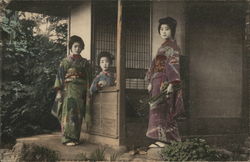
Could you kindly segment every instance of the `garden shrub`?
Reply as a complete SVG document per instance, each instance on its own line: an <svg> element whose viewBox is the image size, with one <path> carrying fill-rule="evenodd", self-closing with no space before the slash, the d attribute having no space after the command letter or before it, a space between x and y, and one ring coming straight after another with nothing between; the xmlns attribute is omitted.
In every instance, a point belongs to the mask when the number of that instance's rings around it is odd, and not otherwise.
<svg viewBox="0 0 250 162"><path fill-rule="evenodd" d="M23 18L26 13L8 10L0 8L2 19L0 23L0 30L10 36L3 37L0 43L1 56L0 60L1 70L1 88L0 101L1 109L0 113L1 125L1 129L0 134L2 143L11 143L18 137L44 133L58 129L60 126L56 118L52 116L50 112L54 101L55 93L53 86L60 60L67 55L66 45L67 25L66 23L61 26L56 26L61 18L54 17L54 18L44 15L37 15L37 19L51 19L55 25L53 28L58 34L60 33L65 36L60 38L60 40L53 40L47 35L34 33L35 29L39 26L39 22L34 19Z"/></svg>
<svg viewBox="0 0 250 162"><path fill-rule="evenodd" d="M227 160L230 158L225 155L217 151L207 144L207 142L203 139L197 138L193 138L191 139L186 139L185 141L181 142L172 142L163 149L162 149L161 153L160 153L163 160L170 161L195 161L199 160L212 161L218 161Z"/></svg>

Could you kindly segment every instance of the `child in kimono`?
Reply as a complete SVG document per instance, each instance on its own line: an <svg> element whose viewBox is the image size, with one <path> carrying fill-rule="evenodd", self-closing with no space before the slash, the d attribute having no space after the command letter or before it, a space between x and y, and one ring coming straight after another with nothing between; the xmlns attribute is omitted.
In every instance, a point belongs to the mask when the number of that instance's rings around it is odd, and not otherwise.
<svg viewBox="0 0 250 162"><path fill-rule="evenodd" d="M115 85L115 79L113 73L110 72L110 66L112 63L112 55L110 53L106 52L101 52L98 56L98 65L100 66L101 70L101 72L97 75L93 81L91 86L90 89L90 94L91 96L99 90L103 89L102 88Z"/></svg>

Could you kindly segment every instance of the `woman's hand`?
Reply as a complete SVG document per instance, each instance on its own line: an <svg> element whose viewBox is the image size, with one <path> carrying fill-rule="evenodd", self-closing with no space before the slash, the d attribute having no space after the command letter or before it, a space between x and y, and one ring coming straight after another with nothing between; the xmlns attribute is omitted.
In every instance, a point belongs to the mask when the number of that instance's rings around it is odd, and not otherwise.
<svg viewBox="0 0 250 162"><path fill-rule="evenodd" d="M167 82L163 82L162 84L161 82L160 91L161 92L166 92L169 85L169 83Z"/></svg>
<svg viewBox="0 0 250 162"><path fill-rule="evenodd" d="M54 100L58 101L61 101L62 99L62 94L60 90L59 89L56 95L56 99Z"/></svg>
<svg viewBox="0 0 250 162"><path fill-rule="evenodd" d="M160 91L164 93L166 93L166 98L169 98L171 93L173 93L173 84L169 83L171 84L165 83L163 83L160 88Z"/></svg>
<svg viewBox="0 0 250 162"><path fill-rule="evenodd" d="M169 94L173 92L173 84L169 84L167 90L167 94Z"/></svg>
<svg viewBox="0 0 250 162"><path fill-rule="evenodd" d="M107 82L103 80L98 82L98 87L103 88L105 85L106 87Z"/></svg>
<svg viewBox="0 0 250 162"><path fill-rule="evenodd" d="M147 88L148 92L151 92L152 88L152 84L150 83L149 83Z"/></svg>

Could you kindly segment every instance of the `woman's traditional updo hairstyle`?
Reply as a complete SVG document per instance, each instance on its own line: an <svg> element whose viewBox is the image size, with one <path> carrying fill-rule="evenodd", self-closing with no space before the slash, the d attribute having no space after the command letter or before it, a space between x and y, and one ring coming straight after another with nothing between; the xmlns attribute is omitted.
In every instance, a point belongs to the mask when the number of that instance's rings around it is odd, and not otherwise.
<svg viewBox="0 0 250 162"><path fill-rule="evenodd" d="M173 39L175 36L176 29L177 23L177 21L171 17L165 17L167 18L163 18L159 19L158 33L160 33L160 29L162 24L167 24L171 30L171 35Z"/></svg>
<svg viewBox="0 0 250 162"><path fill-rule="evenodd" d="M74 35L70 37L69 44L69 49L71 49L73 44L76 42L78 42L82 48L82 50L83 50L85 46L84 42L81 37Z"/></svg>
<svg viewBox="0 0 250 162"><path fill-rule="evenodd" d="M98 56L98 60L96 61L98 61L98 65L100 65L100 59L103 57L109 58L108 59L110 63L110 65L112 65L113 59L113 57L111 53L107 52L100 52Z"/></svg>

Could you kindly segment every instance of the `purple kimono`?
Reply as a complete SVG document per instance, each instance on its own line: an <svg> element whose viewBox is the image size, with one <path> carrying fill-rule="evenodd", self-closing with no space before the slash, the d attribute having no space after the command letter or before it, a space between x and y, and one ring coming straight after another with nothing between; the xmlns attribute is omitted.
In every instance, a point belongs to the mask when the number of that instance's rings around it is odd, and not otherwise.
<svg viewBox="0 0 250 162"><path fill-rule="evenodd" d="M164 142L177 141L181 140L178 129L176 119L177 116L184 111L182 95L182 90L172 92L169 97L161 101L156 104L150 105L149 118L148 129L146 135L149 138ZM156 57L154 58L148 71L146 77L151 84L152 84L152 88L150 92L150 96L152 97L161 94L160 87L167 82L174 84L180 84L181 80L180 79L179 63L180 49L177 45L175 40L166 40L161 46L158 50Z"/></svg>

